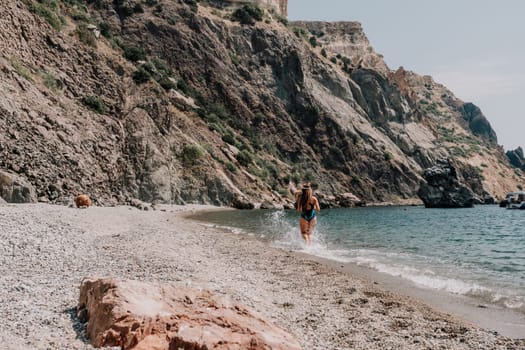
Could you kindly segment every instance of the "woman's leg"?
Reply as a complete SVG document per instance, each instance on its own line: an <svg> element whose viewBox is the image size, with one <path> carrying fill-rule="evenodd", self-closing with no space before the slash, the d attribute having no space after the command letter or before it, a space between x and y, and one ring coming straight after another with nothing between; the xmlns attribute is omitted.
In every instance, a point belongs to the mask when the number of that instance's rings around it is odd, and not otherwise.
<svg viewBox="0 0 525 350"><path fill-rule="evenodd" d="M300 221L300 228L301 234L306 243L308 243L309 227L309 222L303 218L301 216Z"/></svg>
<svg viewBox="0 0 525 350"><path fill-rule="evenodd" d="M311 237L315 228L316 224L316 218L314 218L308 222L307 236L306 238L307 244L311 244L312 242L312 241Z"/></svg>

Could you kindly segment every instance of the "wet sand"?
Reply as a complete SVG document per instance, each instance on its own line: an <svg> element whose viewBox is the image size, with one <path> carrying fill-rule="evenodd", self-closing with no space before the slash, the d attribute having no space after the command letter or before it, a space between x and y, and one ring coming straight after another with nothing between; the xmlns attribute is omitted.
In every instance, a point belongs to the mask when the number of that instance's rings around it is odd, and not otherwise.
<svg viewBox="0 0 525 350"><path fill-rule="evenodd" d="M473 325L487 330L496 332L503 336L515 339L525 338L525 314L482 302L473 298L465 296L452 294L447 292L425 288L418 286L412 282L401 278L385 274L366 267L362 267L354 264L339 262L304 254L310 258L321 263L326 264L347 274L367 280L380 288L402 295L408 296L420 301L436 309L463 320Z"/></svg>

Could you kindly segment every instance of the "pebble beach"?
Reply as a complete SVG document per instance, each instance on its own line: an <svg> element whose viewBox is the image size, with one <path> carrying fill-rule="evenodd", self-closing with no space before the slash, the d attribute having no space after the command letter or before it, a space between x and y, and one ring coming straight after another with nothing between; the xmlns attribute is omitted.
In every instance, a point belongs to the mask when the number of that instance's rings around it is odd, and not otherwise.
<svg viewBox="0 0 525 350"><path fill-rule="evenodd" d="M82 210L70 207L41 204L21 205L2 204L0 209L0 340L3 349L93 349L86 338L84 327L76 317L80 282L87 277L110 277L143 281L174 282L182 286L209 290L244 304L296 337L304 349L525 349L525 340L507 338L430 307L415 299L380 289L373 283L332 266L289 251L270 247L259 241L189 219L187 215L203 210L216 210L205 206L161 206L157 210L141 211L131 207L92 207Z"/></svg>

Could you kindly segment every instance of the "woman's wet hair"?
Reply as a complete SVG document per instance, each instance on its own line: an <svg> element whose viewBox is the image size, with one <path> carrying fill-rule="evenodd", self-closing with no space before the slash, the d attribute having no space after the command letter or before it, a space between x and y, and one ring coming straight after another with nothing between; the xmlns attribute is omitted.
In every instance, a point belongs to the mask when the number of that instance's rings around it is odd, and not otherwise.
<svg viewBox="0 0 525 350"><path fill-rule="evenodd" d="M308 208L307 207L311 199L312 195L312 189L310 185L310 183L303 183L302 187L301 194L298 199L297 204L297 209L299 212L308 210Z"/></svg>

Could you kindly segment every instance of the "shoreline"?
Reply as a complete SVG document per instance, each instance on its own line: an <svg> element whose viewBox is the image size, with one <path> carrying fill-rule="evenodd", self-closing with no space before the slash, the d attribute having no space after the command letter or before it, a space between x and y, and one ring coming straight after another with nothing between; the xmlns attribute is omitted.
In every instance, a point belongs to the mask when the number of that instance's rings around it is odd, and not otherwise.
<svg viewBox="0 0 525 350"><path fill-rule="evenodd" d="M363 267L353 263L344 263L301 252L295 253L306 256L311 259L330 266L335 269L366 281L375 285L381 289L414 299L431 307L438 311L472 324L472 326L482 328L513 339L525 339L525 315L513 310L484 303L468 296L458 295L443 291L421 287L412 282L400 277L386 274L367 267Z"/></svg>
<svg viewBox="0 0 525 350"><path fill-rule="evenodd" d="M301 251L289 251L299 256L328 266L339 272L347 274L354 278L356 277L375 285L381 289L414 299L450 316L472 324L473 326L482 328L513 339L525 339L525 315L517 311L484 302L473 297L455 294L444 291L422 287L404 278L383 273L368 267L360 266L354 263L342 262ZM198 213L199 218L193 218L193 214L184 216L188 219L200 222L206 222L203 217L207 211L205 210ZM249 237L258 240L253 235ZM270 247L274 249L283 249L276 247ZM236 210L231 208L223 210ZM223 229L230 232L229 228Z"/></svg>
<svg viewBox="0 0 525 350"><path fill-rule="evenodd" d="M271 247L255 238L231 233L187 218L192 212L225 209L208 206L160 206L158 211L140 211L131 207L91 207L85 210L45 204L0 206L0 250L3 254L0 269L0 288L6 292L0 295L0 338L6 349L93 349L85 337L85 331L76 318L75 308L78 302L78 287L84 277L113 277L121 279L174 283L182 286L208 290L241 303L267 318L277 326L295 335L304 349L438 349L442 348L465 349L524 349L525 339L517 340L497 335L435 309L415 299L389 291L352 273L342 272L335 266L330 266L294 252Z"/></svg>

